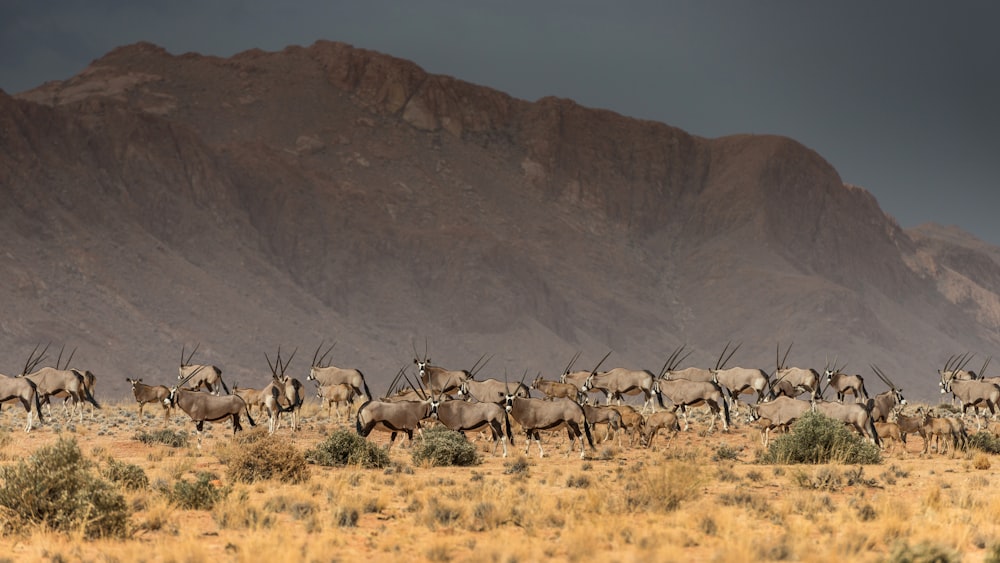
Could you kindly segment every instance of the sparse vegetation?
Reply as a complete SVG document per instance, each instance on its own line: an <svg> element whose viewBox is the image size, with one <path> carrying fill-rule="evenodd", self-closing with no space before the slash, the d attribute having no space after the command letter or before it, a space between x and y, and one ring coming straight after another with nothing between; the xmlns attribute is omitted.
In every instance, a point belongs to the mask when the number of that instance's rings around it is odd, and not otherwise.
<svg viewBox="0 0 1000 563"><path fill-rule="evenodd" d="M412 458L415 465L420 465L426 463L432 466L466 466L477 465L481 463L481 456L473 444L461 433L450 430L442 426L438 426L424 431L423 438L413 449Z"/></svg>
<svg viewBox="0 0 1000 563"><path fill-rule="evenodd" d="M98 476L94 469L94 463L84 458L75 440L70 438L60 438L54 445L41 448L26 460L0 469L3 485L0 489L0 505L3 509L4 529L8 531L22 531L27 524L42 525L59 532L78 532L87 538L125 536L129 513L125 499L112 484Z"/></svg>
<svg viewBox="0 0 1000 563"><path fill-rule="evenodd" d="M370 442L363 437L352 431L342 429L335 431L323 442L305 453L305 457L308 462L324 466L342 467L348 465L355 465L371 469L379 469L388 467L391 463L387 449Z"/></svg>
<svg viewBox="0 0 1000 563"><path fill-rule="evenodd" d="M760 459L761 463L776 464L817 464L828 463L859 464L875 464L881 462L881 454L878 447L852 432L841 422L815 412L808 412L793 424L790 432L772 441L769 448Z"/></svg>
<svg viewBox="0 0 1000 563"><path fill-rule="evenodd" d="M266 429L260 428L254 431L247 432L234 438L232 443L220 449L220 459L227 467L227 478L236 483L252 483L258 481L272 479L294 484L306 481L310 475L305 455L286 439L280 436L267 433Z"/></svg>
<svg viewBox="0 0 1000 563"><path fill-rule="evenodd" d="M118 484L127 490L141 490L149 487L149 480L145 472L141 467L137 465L116 460L115 458L109 456L106 460L106 464L101 472L104 477L112 482Z"/></svg>
<svg viewBox="0 0 1000 563"><path fill-rule="evenodd" d="M135 434L134 439L148 445L160 444L176 448L186 447L189 442L189 436L187 432L168 429L162 429L151 432L141 431Z"/></svg>
<svg viewBox="0 0 1000 563"><path fill-rule="evenodd" d="M216 504L230 493L231 487L223 487L216 474L203 471L197 474L195 481L191 482L185 479L178 480L172 488L164 491L171 503L182 509L203 510L211 510Z"/></svg>

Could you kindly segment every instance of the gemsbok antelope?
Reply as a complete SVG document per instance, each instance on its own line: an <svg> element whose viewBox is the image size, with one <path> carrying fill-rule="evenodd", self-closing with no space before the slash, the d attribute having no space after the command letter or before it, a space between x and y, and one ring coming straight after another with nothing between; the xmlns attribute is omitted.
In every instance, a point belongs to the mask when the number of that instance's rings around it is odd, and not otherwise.
<svg viewBox="0 0 1000 563"><path fill-rule="evenodd" d="M431 360L427 355L426 346L423 358L419 357L414 346L414 363L417 367L419 380L430 393L441 394L450 394L458 391L463 383L472 379L477 371L477 365L480 369L486 364L482 360L487 356L483 354L470 370L451 370L430 364Z"/></svg>
<svg viewBox="0 0 1000 563"><path fill-rule="evenodd" d="M940 370L942 381L941 393L951 393L962 404L962 413L964 418L968 408L972 406L978 429L982 428L978 410L980 406L988 408L992 418L996 418L998 404L1000 404L1000 386L982 380L962 380L956 379L955 371Z"/></svg>
<svg viewBox="0 0 1000 563"><path fill-rule="evenodd" d="M29 374L24 372L19 376L31 380L35 385L41 403L43 399L60 392L65 392L71 396L76 404L80 405L79 415L81 422L83 418L82 403L85 400L90 403L96 408L100 409L101 407L86 387L83 376L79 372L72 370L62 370L50 367L43 367ZM25 369L33 369L44 356L45 349L38 357L32 359L31 368Z"/></svg>
<svg viewBox="0 0 1000 563"><path fill-rule="evenodd" d="M783 381L794 389L796 396L804 392L809 392L812 399L818 399L822 397L819 392L820 386L820 375L815 369L809 368L786 367L785 362L792 346L790 343L783 358L779 362L777 359L780 349L780 343L776 351L776 370L773 377L778 380Z"/></svg>
<svg viewBox="0 0 1000 563"><path fill-rule="evenodd" d="M422 421L432 416L432 398L425 396L422 400L390 402L383 400L369 400L363 403L359 408L356 415L356 432L366 439L374 429L390 433L389 449L390 450L399 432L407 434L408 445L412 445L414 431L422 432ZM404 374L406 367L403 365L388 388L392 389Z"/></svg>
<svg viewBox="0 0 1000 563"><path fill-rule="evenodd" d="M583 440L584 434L591 449L594 450L593 438L582 406L574 401L562 398L544 399L521 397L513 393L508 393L504 396L505 407L508 413L524 430L526 438L526 456L532 440L537 444L540 458L545 456L540 440L539 431L566 428L570 439L567 457L572 452L576 439L580 440L580 458L584 459L586 451Z"/></svg>
<svg viewBox="0 0 1000 563"><path fill-rule="evenodd" d="M218 396L220 385L227 395L231 393L222 378L222 370L218 367L214 365L190 364L195 353L200 346L200 342L185 359L185 347L182 346L181 361L179 369L178 381L185 380L190 383L191 389L196 390L204 387L212 394Z"/></svg>
<svg viewBox="0 0 1000 563"><path fill-rule="evenodd" d="M334 408L336 411L336 422L342 422L341 405L346 405L346 412L343 420L349 419L351 414L351 403L357 395L355 388L347 383L343 383L321 386L317 384L317 396L321 401L323 408L327 410L330 419L334 419Z"/></svg>
<svg viewBox="0 0 1000 563"><path fill-rule="evenodd" d="M440 396L432 402L432 411L442 425L451 430L464 433L489 428L494 443L492 455L496 455L497 444L502 444L504 458L508 456L507 441L514 445L509 418L505 409L500 404L488 401L472 402L460 400L442 400Z"/></svg>
<svg viewBox="0 0 1000 563"><path fill-rule="evenodd" d="M243 399L235 395L217 395L181 388L199 373L197 369L184 379L180 380L175 386L171 388L169 396L163 400L164 405L170 407L176 406L186 413L195 423L199 449L201 448L202 432L205 422L217 422L231 418L234 434L242 429L240 422L240 414L245 413L248 421L252 427L256 425L250 415L247 405Z"/></svg>
<svg viewBox="0 0 1000 563"><path fill-rule="evenodd" d="M846 368L846 364L838 369L836 366L836 358L832 367L827 367L824 371L828 387L834 390L836 394L838 402L843 402L847 394L853 395L855 399L854 403L863 403L868 401L869 397L864 385L864 380L862 376L857 374L853 375L842 372Z"/></svg>
<svg viewBox="0 0 1000 563"><path fill-rule="evenodd" d="M906 405L906 400L901 393L902 389L896 387L882 371L876 365L872 364L871 367L873 371L890 389L878 394L868 401L868 405L874 422L887 422L891 414L895 409L900 408Z"/></svg>
<svg viewBox="0 0 1000 563"><path fill-rule="evenodd" d="M319 352L325 342L321 342L314 355L307 381L313 381L320 386L326 386L340 384L348 384L353 388L356 395L363 397L365 401L372 399L365 377L360 370L353 368L343 368L323 363L336 344L336 342L319 357Z"/></svg>
<svg viewBox="0 0 1000 563"><path fill-rule="evenodd" d="M139 418L140 422L144 423L143 412L144 405L148 403L159 403L164 411L164 425L169 421L170 411L170 407L162 401L169 397L170 391L167 387L162 385L152 386L142 383L142 378L135 379L131 378L124 378L131 384L131 388L135 399L139 405Z"/></svg>
<svg viewBox="0 0 1000 563"><path fill-rule="evenodd" d="M5 375L0 375L0 403L19 401L27 412L27 420L23 431L28 432L32 429L33 418L31 409L33 404L37 413L39 423L43 424L43 418L39 395L35 383L28 379L20 377L12 377ZM38 363L32 364L30 356L22 372L30 371Z"/></svg>

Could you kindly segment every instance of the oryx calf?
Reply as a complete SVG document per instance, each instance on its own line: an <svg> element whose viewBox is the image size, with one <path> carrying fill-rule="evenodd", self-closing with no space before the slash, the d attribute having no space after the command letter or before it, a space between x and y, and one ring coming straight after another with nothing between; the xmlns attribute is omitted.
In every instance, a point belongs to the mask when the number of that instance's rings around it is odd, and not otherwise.
<svg viewBox="0 0 1000 563"><path fill-rule="evenodd" d="M131 388L135 399L139 405L139 418L140 422L144 423L143 414L144 405L148 403L158 403L164 408L164 424L168 423L170 412L170 407L163 402L170 396L170 389L162 385L152 386L142 383L142 378L135 379L129 378L124 378L131 384Z"/></svg>
<svg viewBox="0 0 1000 563"><path fill-rule="evenodd" d="M606 430L603 437L600 442L606 442L613 430L617 438L619 447L621 447L622 417L619 411L609 406L599 406L583 405L585 415L587 422L591 427L593 433L597 424L606 425Z"/></svg>
<svg viewBox="0 0 1000 563"><path fill-rule="evenodd" d="M357 395L356 389L352 385L345 383L338 383L340 384L317 386L317 396L321 401L323 408L327 409L329 418L333 420L333 413L336 408L336 419L339 423L342 418L340 412L341 405L346 405L347 409L346 418L349 418L351 413L351 403Z"/></svg>
<svg viewBox="0 0 1000 563"><path fill-rule="evenodd" d="M547 380L543 379L539 374L529 387L531 389L536 389L542 393L547 397L554 398L566 398L581 403L586 402L586 396L579 387L570 383L565 383Z"/></svg>
<svg viewBox="0 0 1000 563"><path fill-rule="evenodd" d="M641 439L646 448L650 447L657 433L660 429L664 429L668 434L668 442L680 431L680 427L678 418L674 412L666 411L654 413L645 419L642 426Z"/></svg>

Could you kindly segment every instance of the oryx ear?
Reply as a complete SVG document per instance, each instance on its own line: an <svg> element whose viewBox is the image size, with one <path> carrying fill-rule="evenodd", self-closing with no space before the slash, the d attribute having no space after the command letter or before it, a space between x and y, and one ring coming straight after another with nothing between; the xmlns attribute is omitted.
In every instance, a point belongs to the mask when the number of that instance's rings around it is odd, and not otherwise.
<svg viewBox="0 0 1000 563"><path fill-rule="evenodd" d="M415 363L413 364L419 364L419 360L418 358L414 358L413 362Z"/></svg>
<svg viewBox="0 0 1000 563"><path fill-rule="evenodd" d="M505 392L497 391L498 396L502 398L506 398L507 396L507 394Z"/></svg>

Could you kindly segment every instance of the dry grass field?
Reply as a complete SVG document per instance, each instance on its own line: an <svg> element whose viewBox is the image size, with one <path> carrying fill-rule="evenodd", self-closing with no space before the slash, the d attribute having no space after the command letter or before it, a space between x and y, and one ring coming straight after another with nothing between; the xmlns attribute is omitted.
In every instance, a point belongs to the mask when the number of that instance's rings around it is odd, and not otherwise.
<svg viewBox="0 0 1000 563"><path fill-rule="evenodd" d="M242 484L229 482L223 460L232 446L230 424L212 424L202 448L142 443L135 434L161 428L160 408L148 408L141 424L134 404L109 404L82 423L68 423L59 405L45 426L23 434L23 411L7 407L0 416L4 430L0 461L10 466L62 438L74 438L84 456L103 468L110 458L141 467L151 483L147 489L123 492L130 510L127 538L87 540L79 533L60 533L38 529L0 537L0 557L15 561L166 561L189 562L244 561L534 561L545 559L580 561L919 561L939 553L966 561L994 560L1000 540L1000 495L995 492L1000 459L977 451L923 455L920 437L888 454L880 465L779 466L756 463L761 447L756 429L738 422L732 432L704 434L704 419L669 441L662 433L650 449L602 443L584 459L566 454L565 432L550 433L545 440L547 458L539 458L535 446L526 457L521 436L508 458L492 457L485 441L475 443L484 456L481 465L470 467L435 467L413 463L410 448L393 447L390 469L333 468L310 465L308 480L299 484L270 481ZM210 510L180 509L162 492L180 480L193 482L206 471L212 475L210 487L229 492ZM305 406L303 428L294 434L284 424L277 433L301 451L313 448L338 427L313 403ZM193 423L178 411L167 428L193 432ZM388 435L375 433L371 438L385 443ZM258 433L267 423L258 416Z"/></svg>

